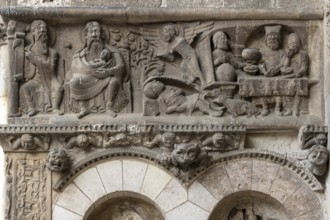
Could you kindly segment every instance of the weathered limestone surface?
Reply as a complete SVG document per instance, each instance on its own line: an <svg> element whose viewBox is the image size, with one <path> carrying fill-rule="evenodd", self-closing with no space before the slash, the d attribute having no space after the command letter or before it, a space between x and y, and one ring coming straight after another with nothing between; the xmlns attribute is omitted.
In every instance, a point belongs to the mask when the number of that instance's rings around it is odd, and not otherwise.
<svg viewBox="0 0 330 220"><path fill-rule="evenodd" d="M0 0L0 13L3 19L0 23L0 142L5 154L3 171L0 165L0 219L16 219L87 220L110 216L114 219L194 220L233 219L292 220L310 219L323 220L330 219L329 162L328 141L330 79L328 73L330 69L330 3L325 0L233 0L155 0L93 0L80 1L64 0Z"/></svg>

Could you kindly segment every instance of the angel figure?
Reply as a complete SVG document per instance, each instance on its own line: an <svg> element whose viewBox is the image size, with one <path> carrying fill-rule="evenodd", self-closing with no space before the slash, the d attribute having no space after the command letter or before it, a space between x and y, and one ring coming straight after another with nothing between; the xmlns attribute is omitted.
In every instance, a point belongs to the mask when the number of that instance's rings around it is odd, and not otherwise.
<svg viewBox="0 0 330 220"><path fill-rule="evenodd" d="M149 27L144 27L138 30L134 30L133 32L137 32L142 35L144 39L149 41L149 43L158 49L157 56L165 59L172 62L175 61L175 54L179 55L182 59L181 67L183 78L188 84L199 83L203 88L205 85L205 79L203 74L200 68L198 58L196 53L194 49L191 44L196 36L201 33L211 29L213 26L213 22L207 22L203 23L197 22L193 22L195 23L184 24L181 32L176 25L172 24L166 24L160 29Z"/></svg>

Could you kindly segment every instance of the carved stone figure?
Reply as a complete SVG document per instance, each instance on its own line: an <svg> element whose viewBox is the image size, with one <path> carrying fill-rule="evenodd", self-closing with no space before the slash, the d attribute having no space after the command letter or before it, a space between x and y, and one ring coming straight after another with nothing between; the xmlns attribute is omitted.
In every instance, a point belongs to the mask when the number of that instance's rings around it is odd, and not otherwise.
<svg viewBox="0 0 330 220"><path fill-rule="evenodd" d="M157 134L153 139L152 141L145 143L146 147L151 148L158 146L161 149L167 152L172 152L174 148L174 146L176 142L176 134L172 132L166 132L162 134Z"/></svg>
<svg viewBox="0 0 330 220"><path fill-rule="evenodd" d="M50 151L47 157L47 165L46 163L47 168L51 171L57 172L61 172L66 170L68 169L70 165L70 161L69 158L64 150L60 149L54 149Z"/></svg>
<svg viewBox="0 0 330 220"><path fill-rule="evenodd" d="M70 149L74 147L78 147L82 149L83 150L88 150L89 148L96 147L102 147L103 142L103 138L102 137L98 135L88 134L89 135L83 134L78 134L77 136L71 137L65 145L65 148Z"/></svg>
<svg viewBox="0 0 330 220"><path fill-rule="evenodd" d="M259 110L254 103L249 102L244 100L227 98L226 96L222 95L218 95L218 98L211 100L215 103L223 105L226 109L228 113L234 117L234 118L241 115L247 115L248 118L254 115L254 116L258 114L259 114Z"/></svg>
<svg viewBox="0 0 330 220"><path fill-rule="evenodd" d="M86 24L84 30L85 44L83 48L79 50L73 55L71 67L72 77L70 81L70 86L71 98L79 102L80 111L77 115L78 119L90 113L89 101L92 100L96 103L92 106L97 108L100 102L105 102L106 111L111 117L115 117L117 112L121 111L128 103L128 100L124 92L122 87L124 79L127 79L124 63L120 53L117 48L106 45L103 30L100 24L95 21L93 21Z"/></svg>
<svg viewBox="0 0 330 220"><path fill-rule="evenodd" d="M8 138L8 140L10 144L10 148L14 150L16 150L20 148L22 148L29 151L34 150L38 148L40 148L44 150L48 150L49 148L50 141L50 137L45 135L46 136L40 136L42 135L36 136L34 136L30 134L24 134L19 137L16 138L11 136L11 137Z"/></svg>
<svg viewBox="0 0 330 220"><path fill-rule="evenodd" d="M228 218L228 220L263 220L267 220L270 218L263 218L263 217L256 214L255 215L254 206L253 204L247 204L243 206L245 207L235 207L231 212ZM275 217L274 220L276 220Z"/></svg>
<svg viewBox="0 0 330 220"><path fill-rule="evenodd" d="M224 132L218 132L220 133L215 133L215 134L207 138L203 141L203 148L204 146L206 150L217 151L228 151L238 149L239 143L235 143L236 141L234 137L228 134L222 133Z"/></svg>
<svg viewBox="0 0 330 220"><path fill-rule="evenodd" d="M164 55L161 56L168 58L171 62L175 59L173 55L174 53L178 53L182 57L183 61L182 62L181 67L184 72L184 78L189 85L197 80L201 80L200 81L203 86L205 82L204 77L201 71L198 63L198 59L195 51L190 45L188 41L183 37L179 35L179 30L175 26L171 24L166 24L163 28L161 35L162 39L166 42L168 42L168 52L169 52L166 56Z"/></svg>
<svg viewBox="0 0 330 220"><path fill-rule="evenodd" d="M120 134L113 135L107 138L104 138L104 140L103 147L107 148L109 147L113 147L124 146L128 147L133 144L134 145L139 145L141 142L141 138L130 135L123 133L118 133Z"/></svg>
<svg viewBox="0 0 330 220"><path fill-rule="evenodd" d="M284 67L284 64L286 56L284 49L280 49L281 37L281 25L276 25L274 26L265 26L265 33L266 31L265 41L266 47L260 49L260 50L262 57L261 63L259 67L261 73L268 77L279 75L280 73L281 68Z"/></svg>
<svg viewBox="0 0 330 220"><path fill-rule="evenodd" d="M302 164L314 174L318 176L322 176L325 174L326 174L327 169L327 165L329 157L329 153L324 145L313 145L307 152L307 158L301 161Z"/></svg>
<svg viewBox="0 0 330 220"><path fill-rule="evenodd" d="M193 169L195 167L204 163L206 164L208 159L208 156L206 151L201 149L197 143L184 143L180 144L175 145L171 155L171 163L176 167L184 171L189 171L189 169Z"/></svg>
<svg viewBox="0 0 330 220"><path fill-rule="evenodd" d="M232 52L230 51L228 39L227 35L223 32L222 31L218 31L213 35L212 39L214 47L214 49L212 52L213 59L213 63L215 70L215 77L216 81L225 82L234 82L236 81L236 77L235 68L240 68L244 67L243 63L237 61L234 56Z"/></svg>
<svg viewBox="0 0 330 220"><path fill-rule="evenodd" d="M52 113L63 114L60 108L63 90L61 81L57 75L58 54L57 51L49 47L48 42L49 38L47 32L47 26L45 22L41 20L34 20L31 25L31 29L33 36L33 42L29 46L25 48L25 78L26 82L21 86L20 93L25 107L27 107L27 114L29 117L33 116L39 112L47 112L52 109Z"/></svg>
<svg viewBox="0 0 330 220"><path fill-rule="evenodd" d="M216 110L211 109L210 104L209 102L204 99L202 95L198 93L186 96L183 90L179 88L170 88L167 92L163 92L161 96L159 97L158 102L162 109L164 109L166 114L179 113L185 113L186 115L190 115L196 110L198 110L204 113L214 117L219 117L223 115L223 107L220 107Z"/></svg>
<svg viewBox="0 0 330 220"><path fill-rule="evenodd" d="M319 133L314 136L316 137L312 137L306 140L304 141L306 141L302 147L302 149L308 149L315 145L321 145L326 147L327 139L326 134L324 133Z"/></svg>
<svg viewBox="0 0 330 220"><path fill-rule="evenodd" d="M309 62L309 58L307 53L303 50L301 48L301 42L299 36L295 33L291 33L288 38L288 50L286 59L284 65L284 71L283 70L283 68L280 72L285 72L287 74L292 72L294 77L298 78L302 77L306 77L308 73Z"/></svg>

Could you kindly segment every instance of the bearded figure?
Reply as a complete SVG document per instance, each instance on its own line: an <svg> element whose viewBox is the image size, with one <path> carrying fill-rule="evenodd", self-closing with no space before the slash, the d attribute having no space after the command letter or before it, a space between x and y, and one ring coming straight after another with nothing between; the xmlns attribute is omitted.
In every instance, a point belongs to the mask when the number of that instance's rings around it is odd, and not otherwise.
<svg viewBox="0 0 330 220"><path fill-rule="evenodd" d="M40 112L47 112L51 111L57 114L64 114L60 109L60 105L63 91L62 84L57 76L57 69L58 55L57 51L48 46L48 41L47 26L45 22L41 20L34 20L31 25L31 29L33 37L33 42L25 50L25 78L26 82L21 86L20 92L23 104L27 109L27 114L30 118Z"/></svg>
<svg viewBox="0 0 330 220"><path fill-rule="evenodd" d="M70 162L69 158L64 150L58 149L53 149L53 150L49 152L47 159L47 165L46 163L47 168L51 171L60 172L67 170L69 168Z"/></svg>
<svg viewBox="0 0 330 220"><path fill-rule="evenodd" d="M117 112L121 111L128 103L128 100L122 88L123 81L128 80L126 75L124 63L119 51L114 47L109 46L105 44L105 39L103 30L98 22L93 21L86 24L84 30L85 44L83 48L79 50L73 55L71 68L72 78L70 81L70 85L71 99L72 99L78 102L80 110L76 117L81 118L87 115L91 112L91 108L97 109L101 112L100 108L105 102L105 110L111 117L115 117ZM106 56L102 56L105 54L109 54Z"/></svg>
<svg viewBox="0 0 330 220"><path fill-rule="evenodd" d="M281 37L281 28L280 24L275 26L265 26L266 37L265 40L266 47L261 49L262 61L260 67L260 72L263 74L268 77L279 75L280 73L281 68L284 67L285 60L286 56L284 49L280 49Z"/></svg>

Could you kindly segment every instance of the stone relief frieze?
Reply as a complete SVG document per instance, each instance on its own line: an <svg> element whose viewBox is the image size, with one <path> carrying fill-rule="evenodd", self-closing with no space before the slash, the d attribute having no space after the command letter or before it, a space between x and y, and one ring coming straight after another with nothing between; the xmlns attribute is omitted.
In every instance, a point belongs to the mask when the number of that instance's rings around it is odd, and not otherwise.
<svg viewBox="0 0 330 220"><path fill-rule="evenodd" d="M75 113L78 119L90 114L103 113L110 118L127 113L141 113L145 116L177 116L206 115L214 117L230 117L295 116L309 113L308 99L311 86L317 83L315 73L311 74L309 47L306 37L307 31L305 26L292 27L280 24L262 24L249 27L241 26L224 27L220 21L185 22L145 25L111 26L94 21L72 26L47 24L47 21L39 20L27 23L12 20L7 25L7 31L11 62L10 92L10 117L19 116L34 117L37 113L56 115Z"/></svg>

